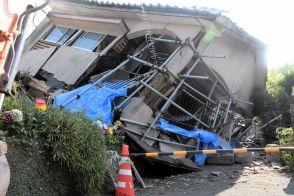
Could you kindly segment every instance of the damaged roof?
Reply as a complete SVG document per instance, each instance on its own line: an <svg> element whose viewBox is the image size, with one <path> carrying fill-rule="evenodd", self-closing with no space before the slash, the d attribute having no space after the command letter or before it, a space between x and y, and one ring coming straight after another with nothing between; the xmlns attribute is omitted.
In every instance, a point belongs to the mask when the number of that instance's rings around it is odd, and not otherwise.
<svg viewBox="0 0 294 196"><path fill-rule="evenodd" d="M209 20L214 21L224 27L236 34L246 41L251 41L258 44L265 45L253 36L247 33L244 29L240 27L234 22L226 16L222 15L223 10L213 9L215 8L199 7L194 6L192 7L182 7L166 5L156 4L143 4L145 12L155 12L176 13L178 14L192 16ZM142 5L138 4L124 3L117 3L108 1L90 0L53 0L53 2L65 2L82 4L92 6L97 6L97 7L110 9L111 8L120 10L122 9L142 11Z"/></svg>
<svg viewBox="0 0 294 196"><path fill-rule="evenodd" d="M145 11L158 11L179 13L180 12L182 13L191 15L207 17L213 19L218 15L222 12L221 11L213 8L209 8L203 7L199 8L195 7L195 6L191 8L181 7L166 5L156 4L158 5L150 4L143 4L144 6ZM142 7L143 6L139 4L121 3L116 3L107 1L91 0L54 0L57 1L65 1L73 3L77 3L90 5L102 7L106 7L110 8L110 7L114 8L123 9L136 9L141 11Z"/></svg>

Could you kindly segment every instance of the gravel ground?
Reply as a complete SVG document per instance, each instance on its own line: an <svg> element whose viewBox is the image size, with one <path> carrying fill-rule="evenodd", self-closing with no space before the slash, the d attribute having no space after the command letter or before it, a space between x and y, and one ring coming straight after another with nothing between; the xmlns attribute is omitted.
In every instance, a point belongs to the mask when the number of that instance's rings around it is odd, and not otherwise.
<svg viewBox="0 0 294 196"><path fill-rule="evenodd" d="M163 195L170 196L175 195L208 196L212 195L223 196L261 196L265 195L270 196L294 195L294 181L293 174L286 172L282 166L266 163L262 159L246 165L220 166L204 166L201 172L190 173L154 179L155 178L145 178L144 180L148 188L144 189L139 189L135 192L137 196Z"/></svg>

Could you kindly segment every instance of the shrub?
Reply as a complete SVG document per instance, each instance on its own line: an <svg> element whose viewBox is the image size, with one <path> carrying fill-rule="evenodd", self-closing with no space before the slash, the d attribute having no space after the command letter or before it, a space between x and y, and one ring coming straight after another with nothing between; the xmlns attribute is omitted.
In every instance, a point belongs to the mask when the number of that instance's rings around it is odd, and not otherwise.
<svg viewBox="0 0 294 196"><path fill-rule="evenodd" d="M72 113L61 109L50 107L44 112L36 109L33 103L23 97L14 100L10 98L5 99L4 110L19 109L24 113L24 118L23 122L17 123L12 123L8 129L10 131L15 131L17 137L20 137L24 144L28 145L41 144L44 149L52 159L67 167L70 172L74 177L75 186L77 190L83 190L85 191L92 186L100 187L103 182L105 171L105 152L106 150L104 138L99 134L97 134L97 128L83 113ZM2 125L2 131L3 129L3 122Z"/></svg>
<svg viewBox="0 0 294 196"><path fill-rule="evenodd" d="M294 133L292 128L281 128L281 127L277 129L277 131L279 142L281 146L293 146L294 142L294 138L293 136ZM283 160L288 168L289 169L293 170L294 168L294 156L293 152L282 152L281 155Z"/></svg>

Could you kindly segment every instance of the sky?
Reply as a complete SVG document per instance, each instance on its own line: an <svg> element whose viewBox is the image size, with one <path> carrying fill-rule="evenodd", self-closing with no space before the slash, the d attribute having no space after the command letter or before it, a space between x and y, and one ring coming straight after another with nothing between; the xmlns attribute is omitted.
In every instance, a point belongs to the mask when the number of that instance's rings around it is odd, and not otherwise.
<svg viewBox="0 0 294 196"><path fill-rule="evenodd" d="M266 44L267 48L266 56L268 67L277 66L282 66L288 63L294 63L294 27L293 23L294 15L294 0L188 0L146 0L110 0L108 1L123 3L134 3L139 4L143 3L147 4L151 3L156 5L160 2L161 6L166 4L179 6L192 7L192 6L214 8L223 10L223 14L227 16L247 32L261 41ZM21 6L20 2L29 2L36 6L45 1L43 0L10 0L10 2L17 1L18 3L13 6ZM39 18L35 19L39 21Z"/></svg>

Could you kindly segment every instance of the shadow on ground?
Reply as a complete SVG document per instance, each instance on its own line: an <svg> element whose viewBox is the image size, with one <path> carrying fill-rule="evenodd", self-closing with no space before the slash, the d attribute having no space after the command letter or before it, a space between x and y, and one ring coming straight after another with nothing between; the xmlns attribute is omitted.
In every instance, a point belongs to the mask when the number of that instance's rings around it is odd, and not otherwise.
<svg viewBox="0 0 294 196"><path fill-rule="evenodd" d="M289 195L294 195L294 177L292 173L290 177L291 177L291 178L286 188L283 189L284 192Z"/></svg>

